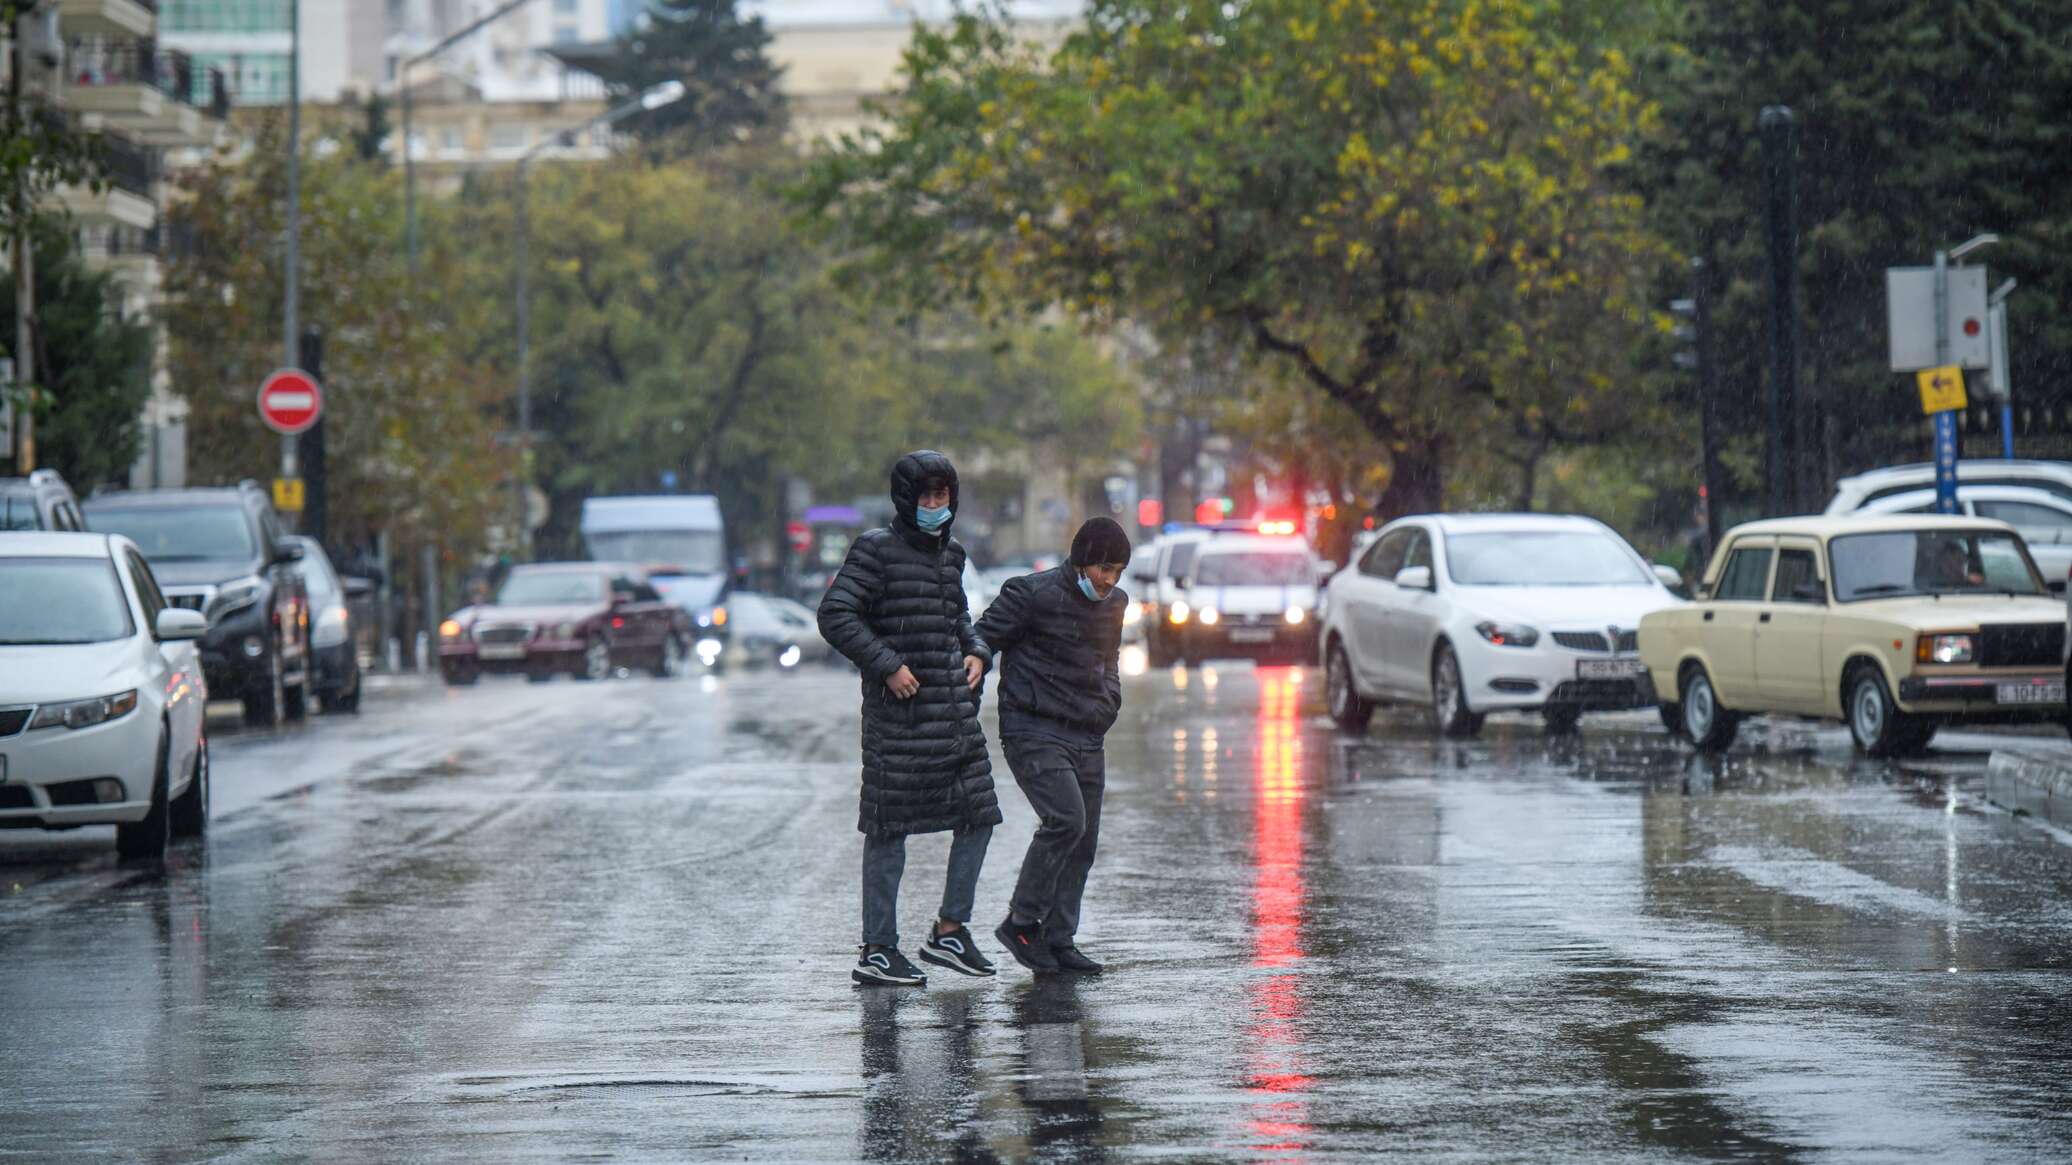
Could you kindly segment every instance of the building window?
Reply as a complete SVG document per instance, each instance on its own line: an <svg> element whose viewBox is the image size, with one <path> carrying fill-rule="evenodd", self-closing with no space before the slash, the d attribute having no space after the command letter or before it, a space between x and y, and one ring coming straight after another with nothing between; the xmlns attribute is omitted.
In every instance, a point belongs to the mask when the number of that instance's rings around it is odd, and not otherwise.
<svg viewBox="0 0 2072 1165"><path fill-rule="evenodd" d="M463 152L465 144L464 134L461 127L448 125L442 128L440 140L442 150L447 153L454 154Z"/></svg>
<svg viewBox="0 0 2072 1165"><path fill-rule="evenodd" d="M247 33L288 31L291 26L291 0L159 0L159 28L162 33L198 32Z"/></svg>

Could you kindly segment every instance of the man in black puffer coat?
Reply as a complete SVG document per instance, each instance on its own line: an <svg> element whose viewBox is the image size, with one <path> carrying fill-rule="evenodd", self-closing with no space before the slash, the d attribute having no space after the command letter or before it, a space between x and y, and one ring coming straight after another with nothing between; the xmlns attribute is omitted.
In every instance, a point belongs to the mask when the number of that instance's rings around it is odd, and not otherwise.
<svg viewBox="0 0 2072 1165"><path fill-rule="evenodd" d="M1121 701L1119 647L1128 596L1116 585L1132 554L1128 537L1114 520L1097 516L1077 531L1066 566L1009 580L979 622L979 636L1003 657L998 699L1003 746L1017 782L1039 816L1039 826L1023 862L1007 918L994 933L1019 962L1033 971L1099 973L1103 968L1074 945L1085 883L1095 856L1105 784L1104 736L1118 716Z"/></svg>
<svg viewBox="0 0 2072 1165"><path fill-rule="evenodd" d="M946 455L926 450L902 456L891 472L894 524L859 536L818 609L821 635L862 671L862 787L859 829L865 836L863 867L863 948L851 978L862 984L922 985L926 978L897 950L897 896L908 834L955 831L940 917L919 952L924 960L972 977L995 973L965 929L992 827L1001 822L984 735L978 721L979 686L992 654L973 628L961 583L966 551L950 535L959 498L956 472Z"/></svg>

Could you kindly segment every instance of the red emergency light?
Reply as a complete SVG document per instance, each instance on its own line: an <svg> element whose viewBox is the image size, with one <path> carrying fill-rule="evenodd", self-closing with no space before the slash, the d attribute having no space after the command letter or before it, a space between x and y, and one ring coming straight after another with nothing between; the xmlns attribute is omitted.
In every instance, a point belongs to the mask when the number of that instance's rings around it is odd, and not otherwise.
<svg viewBox="0 0 2072 1165"><path fill-rule="evenodd" d="M1164 518L1162 501L1154 498L1147 498L1139 501L1137 508L1137 521L1141 527L1157 527L1163 524Z"/></svg>

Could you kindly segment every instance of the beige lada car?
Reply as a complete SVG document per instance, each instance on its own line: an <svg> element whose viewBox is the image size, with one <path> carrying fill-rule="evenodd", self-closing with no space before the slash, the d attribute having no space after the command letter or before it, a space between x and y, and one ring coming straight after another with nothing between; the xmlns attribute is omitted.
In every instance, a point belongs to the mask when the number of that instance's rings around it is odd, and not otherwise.
<svg viewBox="0 0 2072 1165"><path fill-rule="evenodd" d="M1844 517L1776 519L1736 527L1723 539L1691 604L1649 614L1639 621L1639 654L1658 691L1676 698L1663 712L1700 749L1717 751L1729 746L1743 716L1773 714L1846 721L1859 750L1876 757L1919 751L1942 724L2065 722L2065 607L2052 596L2019 535L2002 523L1974 517Z"/></svg>

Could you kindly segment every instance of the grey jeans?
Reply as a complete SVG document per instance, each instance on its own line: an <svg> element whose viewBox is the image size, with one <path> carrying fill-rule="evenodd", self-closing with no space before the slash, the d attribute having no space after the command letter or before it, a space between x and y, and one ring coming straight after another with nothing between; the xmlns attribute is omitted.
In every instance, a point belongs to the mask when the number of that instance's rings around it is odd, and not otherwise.
<svg viewBox="0 0 2072 1165"><path fill-rule="evenodd" d="M1018 918L1042 921L1045 940L1053 947L1072 944L1080 921L1083 892L1096 853L1105 783L1105 756L1101 749L1079 749L1040 739L1011 738L1002 742L1016 781L1040 820L1027 852L1009 906Z"/></svg>
<svg viewBox="0 0 2072 1165"><path fill-rule="evenodd" d="M878 837L865 834L862 889L863 942L867 944L894 947L898 946L897 899L905 862L905 836ZM955 833L951 846L940 918L962 924L972 917L977 883L991 835L991 826Z"/></svg>

